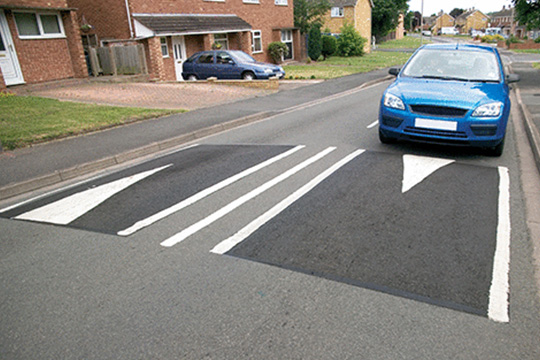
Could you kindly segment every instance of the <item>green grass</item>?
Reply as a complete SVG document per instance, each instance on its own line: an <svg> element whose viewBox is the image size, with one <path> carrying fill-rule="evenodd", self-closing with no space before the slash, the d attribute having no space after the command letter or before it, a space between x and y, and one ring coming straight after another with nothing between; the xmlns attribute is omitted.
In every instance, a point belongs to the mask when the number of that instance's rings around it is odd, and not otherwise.
<svg viewBox="0 0 540 360"><path fill-rule="evenodd" d="M421 46L421 41L420 37L416 38L416 37L407 36L402 39L396 40L391 40L377 44L376 43L377 48L386 49L415 49ZM424 36L422 44L427 44L432 42Z"/></svg>
<svg viewBox="0 0 540 360"><path fill-rule="evenodd" d="M57 100L34 97L19 96L0 94L0 140L4 149L13 149L72 135L76 135L144 119L153 118L182 111L172 110L163 110L106 106L66 102L61 102Z"/></svg>
<svg viewBox="0 0 540 360"><path fill-rule="evenodd" d="M512 49L511 51L519 53L537 54L540 54L540 49Z"/></svg>
<svg viewBox="0 0 540 360"><path fill-rule="evenodd" d="M363 73L382 68L401 65L405 63L412 54L399 52L378 52L376 51L361 57L339 57L333 56L324 61L313 62L303 65L288 65L284 66L287 75L286 79L329 79L359 73Z"/></svg>
<svg viewBox="0 0 540 360"><path fill-rule="evenodd" d="M535 68L540 70L540 63L534 63L531 65Z"/></svg>

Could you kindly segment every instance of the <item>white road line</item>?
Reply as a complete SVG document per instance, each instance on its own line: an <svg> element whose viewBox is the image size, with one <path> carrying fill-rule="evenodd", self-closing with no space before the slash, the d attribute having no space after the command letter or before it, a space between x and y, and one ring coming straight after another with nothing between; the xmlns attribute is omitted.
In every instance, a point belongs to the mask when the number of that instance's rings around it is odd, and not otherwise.
<svg viewBox="0 0 540 360"><path fill-rule="evenodd" d="M377 120L375 121L366 127L368 128L369 129L370 129L378 125L379 121Z"/></svg>
<svg viewBox="0 0 540 360"><path fill-rule="evenodd" d="M306 146L300 145L252 167L224 180L176 204L134 224L127 229L119 231L117 234L121 236L127 236L132 234L139 230L152 224L192 204L227 186L282 159L291 155Z"/></svg>
<svg viewBox="0 0 540 360"><path fill-rule="evenodd" d="M267 222L276 216L292 204L310 191L316 186L344 165L365 151L366 150L357 150L341 160L323 172L268 211L256 219L232 236L215 246L211 251L212 253L223 254L227 252L241 242Z"/></svg>
<svg viewBox="0 0 540 360"><path fill-rule="evenodd" d="M509 322L509 314L508 310L509 302L509 279L510 257L510 237L511 233L510 214L510 185L508 169L504 167L499 167L499 177L500 175L499 190L498 219L496 251L494 258L492 282L490 289L489 298L488 317L493 320L499 322Z"/></svg>
<svg viewBox="0 0 540 360"><path fill-rule="evenodd" d="M68 224L96 207L117 193L153 174L172 166L171 164L147 171L124 178L93 188L74 194L57 201L22 214L14 218L16 219L31 220L64 225Z"/></svg>
<svg viewBox="0 0 540 360"><path fill-rule="evenodd" d="M403 169L402 192L403 194L421 182L437 170L451 163L455 162L455 160L436 158L405 154L407 155L403 155Z"/></svg>
<svg viewBox="0 0 540 360"><path fill-rule="evenodd" d="M165 247L171 247L175 245L229 213L243 204L264 192L298 172L304 168L317 161L336 149L335 147L329 147L312 157L262 185L225 206L212 214L162 242L161 245Z"/></svg>

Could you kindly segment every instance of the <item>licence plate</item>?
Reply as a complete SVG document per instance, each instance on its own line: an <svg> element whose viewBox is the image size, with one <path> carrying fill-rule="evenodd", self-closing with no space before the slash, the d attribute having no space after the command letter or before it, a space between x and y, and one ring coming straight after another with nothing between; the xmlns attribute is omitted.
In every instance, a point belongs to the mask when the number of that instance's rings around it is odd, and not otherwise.
<svg viewBox="0 0 540 360"><path fill-rule="evenodd" d="M455 121L451 121L437 120L417 118L415 120L415 127L440 130L455 131L457 130L457 122Z"/></svg>

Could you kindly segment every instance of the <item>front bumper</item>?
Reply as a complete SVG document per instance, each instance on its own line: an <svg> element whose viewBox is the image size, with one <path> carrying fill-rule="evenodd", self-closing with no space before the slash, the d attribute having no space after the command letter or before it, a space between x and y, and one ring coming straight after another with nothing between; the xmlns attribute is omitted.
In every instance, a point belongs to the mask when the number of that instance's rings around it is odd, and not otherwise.
<svg viewBox="0 0 540 360"><path fill-rule="evenodd" d="M379 124L380 130L385 136L393 139L462 146L487 147L493 147L499 144L504 138L508 116L508 108L497 118L474 118L470 116L470 112L462 117L444 117L428 116L421 114L413 113L409 111L392 109L381 105L379 113Z"/></svg>

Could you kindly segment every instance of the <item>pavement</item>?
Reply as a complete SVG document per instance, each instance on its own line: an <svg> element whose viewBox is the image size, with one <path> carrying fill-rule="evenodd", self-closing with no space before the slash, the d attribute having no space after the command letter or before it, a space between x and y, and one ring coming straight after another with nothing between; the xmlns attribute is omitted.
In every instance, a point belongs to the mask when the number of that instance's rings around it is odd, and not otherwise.
<svg viewBox="0 0 540 360"><path fill-rule="evenodd" d="M390 79L386 68L381 70L313 83L283 82L278 92L229 86L216 85L201 91L191 103L187 103L188 93L194 90L193 84L103 84L92 82L75 82L53 86L49 84L21 89L19 93L47 96L70 100L79 100L100 103L106 99L105 103L142 106L148 102L161 102L160 107L167 107L163 98L168 97L167 104L184 101L180 107L195 110L180 114L130 124L81 136L73 137L0 153L0 200L11 199L18 195L43 188L134 160L143 156L169 150L211 135L253 122L351 90ZM185 86L191 86L188 90L181 90Z"/></svg>
<svg viewBox="0 0 540 360"><path fill-rule="evenodd" d="M0 153L0 201L9 198L133 160L137 158L174 148L201 138L269 117L349 90L390 79L386 68L381 70L313 83L284 83L278 92L258 89L247 89L242 87L202 84L160 84L138 83L103 84L93 82L73 83L54 87L45 85L25 89L26 93L63 99L122 105L133 105L154 107L196 109L189 112L131 124L85 135ZM511 63L510 69L521 76L521 81L514 86L520 110L525 118L525 128L531 144L538 169L540 172L540 70L533 68L531 60L540 62L540 57L517 54L503 51L503 56Z"/></svg>

